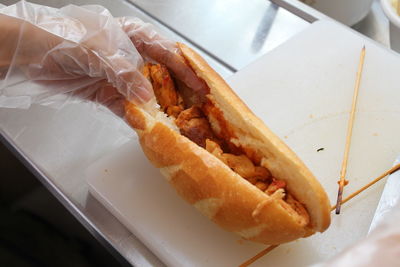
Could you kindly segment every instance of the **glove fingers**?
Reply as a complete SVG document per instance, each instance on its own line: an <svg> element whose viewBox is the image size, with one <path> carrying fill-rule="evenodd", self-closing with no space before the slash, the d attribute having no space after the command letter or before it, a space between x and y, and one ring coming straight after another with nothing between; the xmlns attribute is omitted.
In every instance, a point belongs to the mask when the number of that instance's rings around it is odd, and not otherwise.
<svg viewBox="0 0 400 267"><path fill-rule="evenodd" d="M139 19L135 18L119 18L119 22L122 28L131 39L136 48L145 59L151 60L166 65L172 72L175 76L193 90L202 94L207 94L207 89L205 83L199 79L192 69L187 65L183 57L179 54L179 50L175 42L170 41L158 33L151 24L145 23Z"/></svg>

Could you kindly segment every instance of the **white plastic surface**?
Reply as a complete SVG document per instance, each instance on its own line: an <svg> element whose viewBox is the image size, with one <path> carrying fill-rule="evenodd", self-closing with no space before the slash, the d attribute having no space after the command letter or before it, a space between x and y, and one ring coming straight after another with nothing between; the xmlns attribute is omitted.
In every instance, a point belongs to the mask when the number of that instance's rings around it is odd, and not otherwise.
<svg viewBox="0 0 400 267"><path fill-rule="evenodd" d="M378 225L389 215L392 210L396 205L400 206L400 171L397 171L389 176L386 183L380 199L372 221L370 226L369 233L374 230L375 230ZM400 164L400 157L399 155L393 165ZM398 212L400 215L400 210Z"/></svg>
<svg viewBox="0 0 400 267"><path fill-rule="evenodd" d="M345 196L354 191L389 168L400 150L400 97L399 82L400 57L340 25L332 22L316 22L306 30L230 78L229 82L238 94L260 118L295 151L318 178L327 191L332 203L336 199L337 185L344 147L348 115L350 109L355 77L361 48L366 45L366 57L357 110L348 170L349 185L345 189ZM236 266L257 253L266 246L245 242L238 242L239 238L218 228L180 199L159 173L147 161L134 140L96 162L88 169L87 176L91 192L165 263L172 266ZM366 235L384 184L381 182L343 206L341 216L332 215L332 226L324 233L278 247L252 266L304 266L332 256Z"/></svg>
<svg viewBox="0 0 400 267"><path fill-rule="evenodd" d="M400 245L399 247L400 227L399 223L400 219L400 170L393 173L388 177L377 208L370 227L370 231L368 237L354 244L326 262L322 262L310 267L341 267L345 266L360 267L374 267L378 266L393 267L399 267ZM400 155L394 163L393 166L400 163Z"/></svg>

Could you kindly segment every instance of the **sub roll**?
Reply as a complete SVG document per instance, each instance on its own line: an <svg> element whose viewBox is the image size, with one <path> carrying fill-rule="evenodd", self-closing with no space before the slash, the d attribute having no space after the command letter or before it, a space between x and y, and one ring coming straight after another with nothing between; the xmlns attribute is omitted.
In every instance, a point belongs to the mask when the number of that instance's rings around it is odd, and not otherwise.
<svg viewBox="0 0 400 267"><path fill-rule="evenodd" d="M330 205L327 195L315 177L296 155L246 106L221 77L194 51L185 45L178 43L182 62L191 68L203 84L199 86L204 90L196 90L189 88L181 81L164 65L154 62L145 64L143 74L152 83L157 105L140 106L128 101L125 104L125 116L127 121L137 132L143 151L152 164L159 169L180 196L207 217L225 230L235 233L245 239L266 244L280 244L311 235L316 232L322 232L327 229L330 223Z"/></svg>

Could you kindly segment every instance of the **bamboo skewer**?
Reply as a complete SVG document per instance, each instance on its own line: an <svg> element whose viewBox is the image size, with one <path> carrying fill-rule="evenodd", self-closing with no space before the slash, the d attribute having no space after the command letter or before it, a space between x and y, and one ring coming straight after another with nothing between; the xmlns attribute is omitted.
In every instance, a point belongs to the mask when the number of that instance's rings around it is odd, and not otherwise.
<svg viewBox="0 0 400 267"><path fill-rule="evenodd" d="M389 175L395 172L400 169L400 163L399 163L376 178L372 181L356 191L351 194L341 201L341 205L345 203L368 188L382 179L388 175ZM336 209L336 205L335 205L331 208L331 212L332 211Z"/></svg>
<svg viewBox="0 0 400 267"><path fill-rule="evenodd" d="M338 194L336 208L336 214L340 214L340 210L343 192L343 189L346 183L345 179L347 170L348 159L351 141L353 127L358 95L361 79L364 62L365 54L365 47L364 45L361 51L359 63L356 80L354 91L350 116L348 123L345 150L341 169L340 176Z"/></svg>
<svg viewBox="0 0 400 267"><path fill-rule="evenodd" d="M389 175L396 172L396 171L400 170L400 163L399 163L383 173L372 181L367 184L351 194L343 200L342 200L341 204L343 204L347 202L356 196L388 175ZM271 245L254 256L245 262L240 265L239 267L246 267L253 263L260 258L264 256L275 248L279 246L280 245ZM331 207L331 211L335 210L336 209L336 205L335 205Z"/></svg>
<svg viewBox="0 0 400 267"><path fill-rule="evenodd" d="M398 15L400 15L400 0L397 0L397 9L396 10Z"/></svg>
<svg viewBox="0 0 400 267"><path fill-rule="evenodd" d="M280 245L270 245L265 249L260 252L251 258L240 265L238 266L241 267L246 267L253 263L257 260L265 255L269 252L273 250L275 248L279 246Z"/></svg>

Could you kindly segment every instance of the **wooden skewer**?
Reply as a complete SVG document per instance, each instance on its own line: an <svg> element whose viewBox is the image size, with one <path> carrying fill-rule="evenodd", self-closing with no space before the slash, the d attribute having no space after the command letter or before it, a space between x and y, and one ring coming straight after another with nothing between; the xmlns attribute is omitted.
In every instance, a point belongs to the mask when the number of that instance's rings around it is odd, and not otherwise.
<svg viewBox="0 0 400 267"><path fill-rule="evenodd" d="M246 267L253 263L257 260L262 257L275 248L279 246L280 245L272 245L270 246L269 246L265 249L260 252L251 258L240 265L238 266L241 267Z"/></svg>
<svg viewBox="0 0 400 267"><path fill-rule="evenodd" d="M357 195L382 179L388 175L389 175L399 170L400 170L400 163L399 163L382 174L366 185L351 194L342 201L341 204L343 204L350 200ZM271 251L275 248L279 246L280 245L271 245L257 254L256 255L240 265L239 267L246 267L253 263L257 260L265 255ZM336 205L334 205L331 209L331 211L335 210L336 209Z"/></svg>
<svg viewBox="0 0 400 267"><path fill-rule="evenodd" d="M344 156L341 169L340 176L338 194L336 208L336 214L340 214L340 210L343 192L343 189L345 185L345 179L347 170L347 166L349 153L351 141L353 127L356 107L361 78L364 63L365 53L365 47L364 45L361 51L359 63L356 80L354 91L350 116L348 123L346 142Z"/></svg>
<svg viewBox="0 0 400 267"><path fill-rule="evenodd" d="M337 204L332 207L332 210L336 209L336 214L340 214L340 205L346 202L367 188L381 179L387 175L387 174L380 178L375 180L349 196L342 203L343 188L345 184L345 179L347 168L348 157L350 146L356 106L360 84L362 71L363 69L365 54L365 46L363 46L361 52L356 81L355 88L353 96L352 107L348 124L348 129L347 133L345 151L340 176ZM279 245L271 245L240 265L239 267L244 267L248 266L278 246ZM393 167L390 173L394 172Z"/></svg>
<svg viewBox="0 0 400 267"><path fill-rule="evenodd" d="M348 196L342 201L341 202L342 205L357 195L371 186L385 177L395 172L400 169L400 163L396 165L382 174L378 177L358 190L354 192ZM336 205L334 205L331 209L331 211L335 210L336 209Z"/></svg>
<svg viewBox="0 0 400 267"><path fill-rule="evenodd" d="M398 15L400 15L400 0L397 0L397 9L396 10Z"/></svg>

